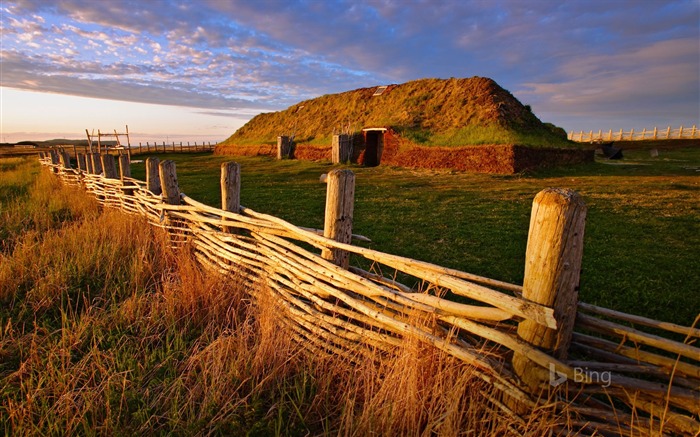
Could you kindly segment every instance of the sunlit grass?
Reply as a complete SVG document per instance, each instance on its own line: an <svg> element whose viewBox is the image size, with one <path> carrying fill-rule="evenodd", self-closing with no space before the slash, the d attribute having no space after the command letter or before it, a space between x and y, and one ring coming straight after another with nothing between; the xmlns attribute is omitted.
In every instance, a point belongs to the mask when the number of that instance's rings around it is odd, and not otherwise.
<svg viewBox="0 0 700 437"><path fill-rule="evenodd" d="M8 171L27 171L29 190L10 200L16 210L30 211L26 223L17 227L15 214L2 223L14 244L5 246L0 257L0 422L5 435L146 434L188 435L201 434L236 435L454 435L467 431L477 436L503 433L514 421L491 408L485 397L490 387L475 377L471 368L409 337L392 357L366 350L362 361L305 353L291 338L282 317L284 309L276 306L263 287L248 288L234 278L222 278L202 270L186 248L176 252L168 248L166 236L140 218L98 208L93 199L79 191L61 186L57 178L44 171L37 177L34 164ZM558 423L558 418L541 418L525 431L530 435L540 435ZM58 215L48 212L52 199L63 199L65 212Z"/></svg>

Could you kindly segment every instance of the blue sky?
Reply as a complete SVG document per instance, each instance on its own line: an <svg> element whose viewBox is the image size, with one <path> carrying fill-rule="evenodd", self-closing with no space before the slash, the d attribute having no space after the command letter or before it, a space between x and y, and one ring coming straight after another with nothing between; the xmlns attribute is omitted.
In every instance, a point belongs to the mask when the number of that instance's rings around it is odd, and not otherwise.
<svg viewBox="0 0 700 437"><path fill-rule="evenodd" d="M154 0L1 0L2 48L2 139L10 141L28 138L83 137L85 129L123 130L126 123L138 139L222 141L257 113L279 110L304 99L359 88L431 77L490 77L512 93L541 119L571 130L620 130L700 124L700 0L616 0L559 1L495 0L380 0L354 1L210 0L188 1Z"/></svg>

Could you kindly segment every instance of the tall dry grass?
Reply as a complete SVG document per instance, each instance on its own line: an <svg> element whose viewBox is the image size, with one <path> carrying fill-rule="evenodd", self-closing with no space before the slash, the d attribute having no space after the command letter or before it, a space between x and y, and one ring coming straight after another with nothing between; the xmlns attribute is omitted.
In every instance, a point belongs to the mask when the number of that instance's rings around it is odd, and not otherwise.
<svg viewBox="0 0 700 437"><path fill-rule="evenodd" d="M136 435L150 434L197 435L469 435L520 434L541 435L558 423L553 419L524 427L495 410L486 399L490 390L467 366L410 337L390 357L369 350L357 351L356 359L309 353L287 333L285 314L265 288L203 271L187 248L176 253L168 248L167 237L138 218L100 208L83 193L60 185L53 176L41 172L26 192L3 204L3 232L9 233L12 243L3 247L0 268L0 421L6 435L97 434Z"/></svg>

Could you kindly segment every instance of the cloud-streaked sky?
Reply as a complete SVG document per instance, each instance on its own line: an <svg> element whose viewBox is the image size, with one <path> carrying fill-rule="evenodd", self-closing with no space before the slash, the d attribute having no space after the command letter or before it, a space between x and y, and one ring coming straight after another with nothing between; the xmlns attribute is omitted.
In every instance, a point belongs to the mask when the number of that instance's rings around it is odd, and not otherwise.
<svg viewBox="0 0 700 437"><path fill-rule="evenodd" d="M257 113L283 109L301 100L352 89L432 77L491 77L532 109L539 118L570 130L612 130L700 124L700 0L617 0L377 0L349 1L311 0L0 0L2 33L1 76L2 139L12 141L36 136L82 138L85 128L124 131L124 125L142 138L223 140Z"/></svg>

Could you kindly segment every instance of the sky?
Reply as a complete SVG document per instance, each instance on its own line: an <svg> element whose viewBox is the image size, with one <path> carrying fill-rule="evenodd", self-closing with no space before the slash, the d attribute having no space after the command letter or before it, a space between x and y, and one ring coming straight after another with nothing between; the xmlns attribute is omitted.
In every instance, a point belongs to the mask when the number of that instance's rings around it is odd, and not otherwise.
<svg viewBox="0 0 700 437"><path fill-rule="evenodd" d="M574 131L634 129L700 124L700 0L553 0L194 0L0 0L1 49L0 76L0 141L61 138L85 138L85 131L124 132L127 125L133 141L222 141L257 113L281 110L300 101L332 93L423 78L490 77L530 107L540 119Z"/></svg>

